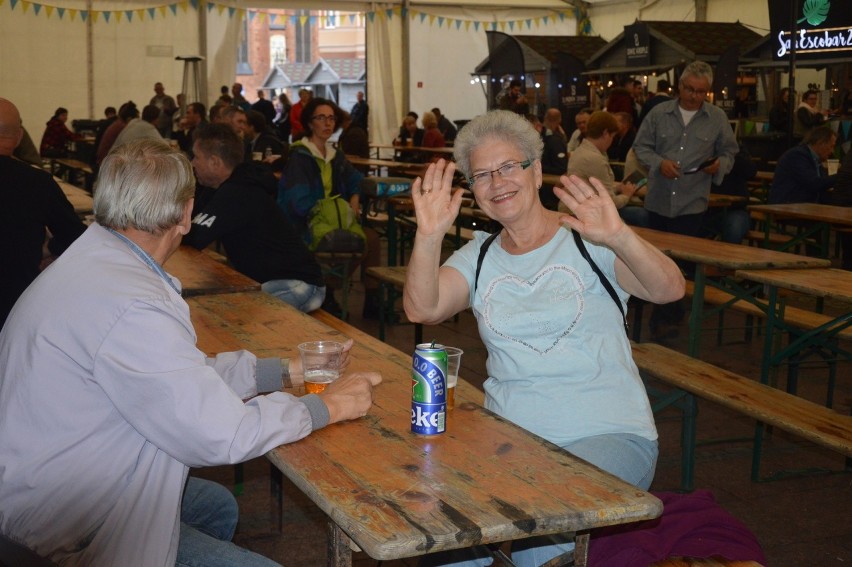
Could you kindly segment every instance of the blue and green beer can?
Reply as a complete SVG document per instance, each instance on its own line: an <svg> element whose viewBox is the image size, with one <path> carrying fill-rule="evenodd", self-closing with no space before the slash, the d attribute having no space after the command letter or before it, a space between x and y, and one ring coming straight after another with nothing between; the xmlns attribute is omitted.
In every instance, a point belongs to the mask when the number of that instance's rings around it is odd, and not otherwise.
<svg viewBox="0 0 852 567"><path fill-rule="evenodd" d="M412 370L412 393L411 432L422 435L436 435L445 432L446 428L447 398L447 367L448 359L446 350L442 345L431 343L417 344L413 357Z"/></svg>

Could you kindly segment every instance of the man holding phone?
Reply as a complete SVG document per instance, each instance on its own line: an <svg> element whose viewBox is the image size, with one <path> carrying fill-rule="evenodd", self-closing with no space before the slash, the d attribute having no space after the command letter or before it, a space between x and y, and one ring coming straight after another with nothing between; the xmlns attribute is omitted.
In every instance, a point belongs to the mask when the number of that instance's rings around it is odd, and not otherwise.
<svg viewBox="0 0 852 567"><path fill-rule="evenodd" d="M649 212L650 228L694 236L698 234L708 204L712 181L719 184L732 167L738 145L725 112L705 100L712 87L713 70L706 62L695 61L687 65L680 77L678 98L656 105L642 121L633 148L639 161L649 168L648 189L644 206ZM655 310L651 320L652 334L673 334L671 327L680 322L684 309L676 307L661 306Z"/></svg>

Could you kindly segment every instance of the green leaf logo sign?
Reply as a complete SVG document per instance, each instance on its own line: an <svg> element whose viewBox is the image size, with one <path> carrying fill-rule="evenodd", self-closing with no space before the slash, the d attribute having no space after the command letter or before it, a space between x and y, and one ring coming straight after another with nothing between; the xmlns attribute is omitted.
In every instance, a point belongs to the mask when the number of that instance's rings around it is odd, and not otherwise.
<svg viewBox="0 0 852 567"><path fill-rule="evenodd" d="M830 0L805 0L803 7L803 17L796 22L801 23L806 20L810 25L815 26L822 24L827 19L830 6Z"/></svg>

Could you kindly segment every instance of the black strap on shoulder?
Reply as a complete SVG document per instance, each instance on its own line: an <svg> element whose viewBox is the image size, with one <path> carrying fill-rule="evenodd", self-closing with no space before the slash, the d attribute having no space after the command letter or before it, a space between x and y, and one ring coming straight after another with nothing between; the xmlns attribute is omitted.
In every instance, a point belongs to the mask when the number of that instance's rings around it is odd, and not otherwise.
<svg viewBox="0 0 852 567"><path fill-rule="evenodd" d="M629 327L625 312L621 303L613 287L608 279L602 272L593 260L589 254L580 235L577 231L571 230L575 242L581 254L590 265L599 278L602 284L610 296L617 306L622 316L625 330L629 335Z"/></svg>
<svg viewBox="0 0 852 567"><path fill-rule="evenodd" d="M479 252L475 274L475 279L473 292L476 293L477 288L478 284L478 280L485 255L488 249L496 238L499 235L500 231L498 231L488 237L481 245Z"/></svg>
<svg viewBox="0 0 852 567"><path fill-rule="evenodd" d="M622 315L625 330L629 335L629 327L625 312L621 303L613 287L608 279L598 267L589 254L579 233L573 230L571 232L578 249L583 257L589 264L614 302ZM478 281L483 261L488 249L499 234L499 231L489 236L481 245L477 261L473 293L475 294L478 286Z"/></svg>

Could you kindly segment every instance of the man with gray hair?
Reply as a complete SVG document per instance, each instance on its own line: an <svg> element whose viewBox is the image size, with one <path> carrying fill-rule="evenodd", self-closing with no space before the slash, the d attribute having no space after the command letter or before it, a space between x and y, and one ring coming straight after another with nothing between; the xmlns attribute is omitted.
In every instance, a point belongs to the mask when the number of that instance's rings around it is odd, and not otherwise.
<svg viewBox="0 0 852 567"><path fill-rule="evenodd" d="M372 387L382 379L376 372L347 373L320 394L297 398L280 391L284 375L302 372L299 363L276 358L260 359L247 352L223 353L210 360L195 346L196 334L178 283L162 267L189 231L195 181L187 158L163 144L143 139L114 149L102 163L94 194L95 223L24 292L0 337L0 503L0 534L61 565L277 565L230 542L237 522L237 504L226 488L188 475L189 467L230 464L260 456L278 445L293 442L330 423L364 416L372 404Z"/></svg>
<svg viewBox="0 0 852 567"><path fill-rule="evenodd" d="M695 61L687 65L680 77L678 98L656 105L644 119L636 136L633 148L639 161L647 166L649 171L645 208L649 213L650 228L681 234L697 236L702 225L702 220L708 205L711 183L719 184L732 167L739 148L725 112L705 100L712 87L713 70L706 62ZM684 314L681 307L655 309L651 319L652 336L675 335L677 324Z"/></svg>
<svg viewBox="0 0 852 567"><path fill-rule="evenodd" d="M118 135L115 141L114 147L120 146L134 140L145 139L156 140L166 144L156 125L161 112L155 105L148 105L143 108L141 118L133 118Z"/></svg>

